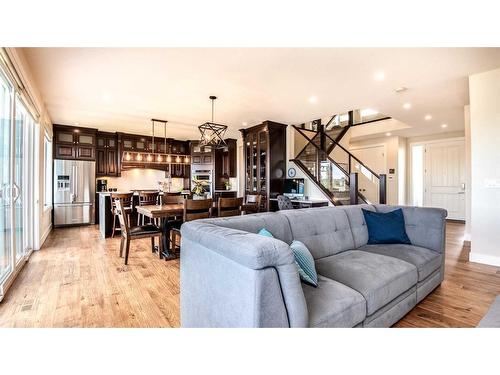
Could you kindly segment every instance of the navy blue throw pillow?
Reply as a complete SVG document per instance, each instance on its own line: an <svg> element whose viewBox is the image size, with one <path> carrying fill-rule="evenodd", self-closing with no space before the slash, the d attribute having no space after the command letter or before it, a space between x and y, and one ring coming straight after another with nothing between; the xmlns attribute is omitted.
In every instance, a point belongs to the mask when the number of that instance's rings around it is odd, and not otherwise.
<svg viewBox="0 0 500 375"><path fill-rule="evenodd" d="M411 244L411 243L405 229L405 223L403 213L401 208L400 208L393 211L385 213L368 211L369 210L362 209L365 221L367 225L369 237L368 244Z"/></svg>

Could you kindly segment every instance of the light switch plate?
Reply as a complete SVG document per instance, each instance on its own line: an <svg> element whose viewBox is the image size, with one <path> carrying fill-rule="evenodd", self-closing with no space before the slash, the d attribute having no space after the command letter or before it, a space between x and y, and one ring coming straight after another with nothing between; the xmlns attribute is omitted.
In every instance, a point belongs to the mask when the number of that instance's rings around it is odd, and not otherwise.
<svg viewBox="0 0 500 375"><path fill-rule="evenodd" d="M487 188L500 188L500 179L485 179L484 182L484 187Z"/></svg>

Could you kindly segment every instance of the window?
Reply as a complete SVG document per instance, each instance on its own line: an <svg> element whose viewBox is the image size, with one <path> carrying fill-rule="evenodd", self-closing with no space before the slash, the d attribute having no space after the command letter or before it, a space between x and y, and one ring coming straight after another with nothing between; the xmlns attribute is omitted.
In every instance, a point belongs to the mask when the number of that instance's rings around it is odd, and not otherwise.
<svg viewBox="0 0 500 375"><path fill-rule="evenodd" d="M47 209L51 208L52 204L52 142L46 132L44 139L44 207L47 211Z"/></svg>

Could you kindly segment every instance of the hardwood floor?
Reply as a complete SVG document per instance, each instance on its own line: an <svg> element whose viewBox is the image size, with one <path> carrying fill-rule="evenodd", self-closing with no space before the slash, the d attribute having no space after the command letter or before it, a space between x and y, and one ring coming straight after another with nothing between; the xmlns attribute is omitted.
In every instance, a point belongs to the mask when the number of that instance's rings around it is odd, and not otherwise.
<svg viewBox="0 0 500 375"><path fill-rule="evenodd" d="M138 240L133 242L128 266L123 266L123 260L118 257L119 238L102 240L96 226L53 230L41 251L34 253L0 305L0 327L179 327L179 260L169 261L160 260L151 253L149 240ZM447 248L445 281L437 289L394 326L399 327L474 327L486 312L494 297L500 293L500 268L467 262L469 249L462 246L463 224L447 223Z"/></svg>

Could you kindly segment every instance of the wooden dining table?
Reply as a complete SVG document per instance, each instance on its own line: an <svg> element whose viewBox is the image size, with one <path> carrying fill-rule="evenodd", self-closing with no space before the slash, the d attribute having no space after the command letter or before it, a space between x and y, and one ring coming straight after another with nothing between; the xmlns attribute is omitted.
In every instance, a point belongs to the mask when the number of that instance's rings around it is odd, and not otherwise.
<svg viewBox="0 0 500 375"><path fill-rule="evenodd" d="M169 239L170 233L171 228L167 219L168 217L179 216L182 218L184 207L184 205L180 203L169 203L171 204L155 205L151 205L135 206L138 213L152 219L157 219L157 218L161 220L161 226L163 233L163 250L160 254L160 257L164 257L166 260L175 259L175 255L170 250L170 243Z"/></svg>

